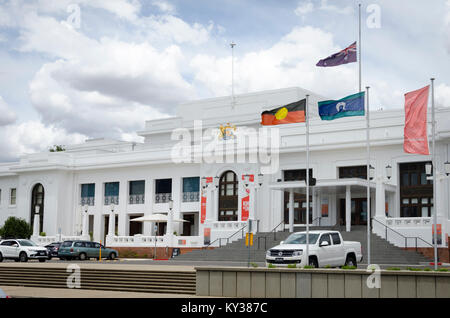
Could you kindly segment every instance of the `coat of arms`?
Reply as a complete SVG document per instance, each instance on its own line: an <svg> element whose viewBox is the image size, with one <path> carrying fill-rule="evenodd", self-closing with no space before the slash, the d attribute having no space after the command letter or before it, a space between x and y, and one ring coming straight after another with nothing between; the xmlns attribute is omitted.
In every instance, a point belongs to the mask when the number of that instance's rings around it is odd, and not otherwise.
<svg viewBox="0 0 450 318"><path fill-rule="evenodd" d="M225 126L221 125L220 125L219 129L220 129L219 139L222 140L226 140L235 139L236 137L235 133L236 131L236 126L232 125L229 123L228 122Z"/></svg>

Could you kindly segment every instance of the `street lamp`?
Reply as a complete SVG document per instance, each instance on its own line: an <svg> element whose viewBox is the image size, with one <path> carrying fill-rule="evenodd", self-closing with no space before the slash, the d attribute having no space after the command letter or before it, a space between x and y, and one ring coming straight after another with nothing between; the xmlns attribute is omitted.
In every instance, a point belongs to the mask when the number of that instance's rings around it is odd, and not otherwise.
<svg viewBox="0 0 450 318"><path fill-rule="evenodd" d="M431 162L427 162L425 165L425 170L427 177L430 177L432 174L432 164Z"/></svg>
<svg viewBox="0 0 450 318"><path fill-rule="evenodd" d="M446 161L444 164L445 172L447 176L450 174L450 162Z"/></svg>
<svg viewBox="0 0 450 318"><path fill-rule="evenodd" d="M373 180L375 176L375 168L371 165L369 165L369 174L370 180Z"/></svg>
<svg viewBox="0 0 450 318"><path fill-rule="evenodd" d="M386 176L389 180L392 176L392 167L389 165L387 165L386 168Z"/></svg>

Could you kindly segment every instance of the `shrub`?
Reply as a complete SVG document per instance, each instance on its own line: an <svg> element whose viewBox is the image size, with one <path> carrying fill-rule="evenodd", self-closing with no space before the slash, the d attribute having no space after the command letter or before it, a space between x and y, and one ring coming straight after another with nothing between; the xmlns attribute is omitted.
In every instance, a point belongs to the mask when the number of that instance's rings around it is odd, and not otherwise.
<svg viewBox="0 0 450 318"><path fill-rule="evenodd" d="M312 269L316 267L310 265L306 265L302 268L305 269Z"/></svg>
<svg viewBox="0 0 450 318"><path fill-rule="evenodd" d="M435 271L443 272L447 272L450 270L446 268L440 268Z"/></svg>
<svg viewBox="0 0 450 318"><path fill-rule="evenodd" d="M90 240L90 241L94 241L93 234L93 232L89 232Z"/></svg>
<svg viewBox="0 0 450 318"><path fill-rule="evenodd" d="M259 266L257 264L252 262L252 263L249 264L254 268L257 268Z"/></svg>
<svg viewBox="0 0 450 318"><path fill-rule="evenodd" d="M42 232L41 231L40 236L44 236L45 237L46 236L46 232Z"/></svg>
<svg viewBox="0 0 450 318"><path fill-rule="evenodd" d="M294 264L288 264L287 268L296 268L298 267Z"/></svg>
<svg viewBox="0 0 450 318"><path fill-rule="evenodd" d="M323 268L332 268L332 266L331 265L327 265Z"/></svg>
<svg viewBox="0 0 450 318"><path fill-rule="evenodd" d="M31 225L24 220L19 218L13 217L9 217L4 224L0 229L0 237L4 238L4 239L8 238L29 239L32 234L32 230Z"/></svg>
<svg viewBox="0 0 450 318"><path fill-rule="evenodd" d="M270 263L268 264L268 268L276 268L276 266Z"/></svg>
<svg viewBox="0 0 450 318"><path fill-rule="evenodd" d="M407 270L412 271L422 271L422 269L418 268L416 268L408 267Z"/></svg>
<svg viewBox="0 0 450 318"><path fill-rule="evenodd" d="M342 269L346 269L353 270L358 268L355 266L351 266L345 265L340 268Z"/></svg>
<svg viewBox="0 0 450 318"><path fill-rule="evenodd" d="M389 267L391 268L387 268L386 270L395 271L399 271L402 269L395 267Z"/></svg>

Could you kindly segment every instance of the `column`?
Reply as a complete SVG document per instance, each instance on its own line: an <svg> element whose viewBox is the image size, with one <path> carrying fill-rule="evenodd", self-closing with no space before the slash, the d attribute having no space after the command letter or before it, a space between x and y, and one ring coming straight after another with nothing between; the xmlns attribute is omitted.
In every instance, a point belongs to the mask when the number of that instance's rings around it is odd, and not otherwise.
<svg viewBox="0 0 450 318"><path fill-rule="evenodd" d="M39 229L40 225L40 215L38 214L39 212L39 207L36 207L36 212L38 212L34 214L33 232L33 236L36 237L40 235Z"/></svg>
<svg viewBox="0 0 450 318"><path fill-rule="evenodd" d="M152 214L153 201L153 197L152 192L153 191L152 184L153 180L150 178L145 178L144 205L144 215L147 215ZM146 236L153 235L153 225L156 223L150 222L143 222L143 235Z"/></svg>
<svg viewBox="0 0 450 318"><path fill-rule="evenodd" d="M83 211L82 222L82 234L83 238L84 236L89 237L88 226L88 213L87 211Z"/></svg>
<svg viewBox="0 0 450 318"><path fill-rule="evenodd" d="M114 212L110 212L109 217L108 234L108 236L114 236L115 234L115 214Z"/></svg>
<svg viewBox="0 0 450 318"><path fill-rule="evenodd" d="M290 189L289 192L289 232L294 232L294 193L293 189Z"/></svg>
<svg viewBox="0 0 450 318"><path fill-rule="evenodd" d="M385 201L386 203L385 194L385 186L381 178L379 178L376 183L375 204L376 210L375 217L384 219L385 217Z"/></svg>
<svg viewBox="0 0 450 318"><path fill-rule="evenodd" d="M119 204L115 207L115 211L118 215L118 235L121 236L129 235L129 228L127 220L127 213L126 209L128 204L128 181L120 181L119 186ZM114 235L115 231L113 230Z"/></svg>
<svg viewBox="0 0 450 318"><path fill-rule="evenodd" d="M345 208L345 212L346 218L345 216L346 224L346 231L349 232L351 231L351 188L350 186L346 186L346 191Z"/></svg>

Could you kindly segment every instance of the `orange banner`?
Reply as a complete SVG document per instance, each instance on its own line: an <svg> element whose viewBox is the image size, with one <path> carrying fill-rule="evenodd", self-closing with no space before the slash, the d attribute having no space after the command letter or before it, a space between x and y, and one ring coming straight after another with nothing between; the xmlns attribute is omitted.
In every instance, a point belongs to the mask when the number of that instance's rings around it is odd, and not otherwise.
<svg viewBox="0 0 450 318"><path fill-rule="evenodd" d="M404 138L404 152L425 155L429 155L427 135L427 105L428 101L429 85L425 87L405 94L405 115Z"/></svg>
<svg viewBox="0 0 450 318"><path fill-rule="evenodd" d="M201 198L201 224L204 224L206 217L206 198L207 197L203 196Z"/></svg>

